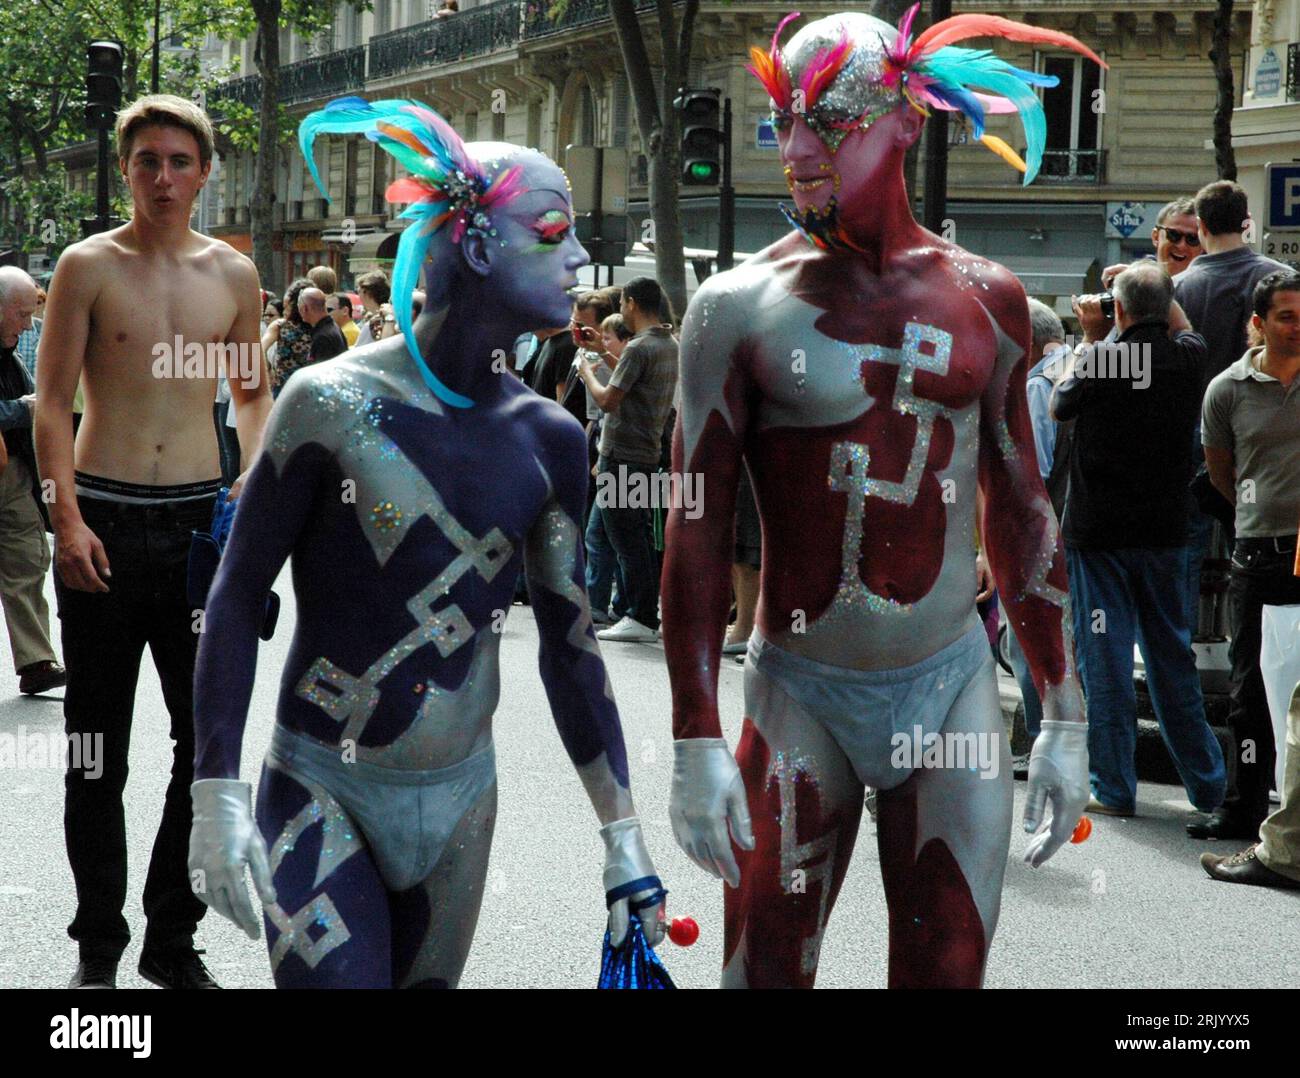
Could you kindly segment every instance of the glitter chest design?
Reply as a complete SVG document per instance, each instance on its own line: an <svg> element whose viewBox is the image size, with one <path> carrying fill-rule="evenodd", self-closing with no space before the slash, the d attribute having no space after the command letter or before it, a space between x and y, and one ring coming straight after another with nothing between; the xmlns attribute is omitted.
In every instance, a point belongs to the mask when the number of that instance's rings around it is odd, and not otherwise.
<svg viewBox="0 0 1300 1078"><path fill-rule="evenodd" d="M845 523L841 547L841 578L832 610L863 608L877 614L910 614L912 606L875 593L862 581L859 565L864 534L863 523L866 499L871 496L908 507L915 502L929 453L936 419L942 417L954 423L959 412L917 394L914 383L917 370L947 376L952 348L952 334L931 326L910 322L906 324L902 346L896 350L875 344L847 346L855 356L859 384L865 386L864 372L868 364L887 363L899 367L891 407L897 413L916 417L916 429L904 476L899 482L868 477L871 455L868 445L844 440L832 445L827 483L831 490L847 495ZM974 418L974 410L966 411L967 422Z"/></svg>
<svg viewBox="0 0 1300 1078"><path fill-rule="evenodd" d="M385 437L384 458L398 458L385 466L386 488L392 495L381 499L359 499L355 507L362 522L362 529L382 568L419 519L431 519L457 554L437 575L405 602L415 626L394 643L361 675L353 676L325 656L317 657L296 686L297 696L315 705L342 727L341 739L356 741L380 701L379 684L405 659L431 642L444 660L475 638L475 629L458 603L445 601L455 585L468 576L489 584L511 559L516 547L497 526L490 528L484 536L476 536L455 517L419 468ZM362 461L346 459L365 451L358 447L345 450L342 463L346 474L361 474ZM440 695L431 685L425 689L424 706Z"/></svg>

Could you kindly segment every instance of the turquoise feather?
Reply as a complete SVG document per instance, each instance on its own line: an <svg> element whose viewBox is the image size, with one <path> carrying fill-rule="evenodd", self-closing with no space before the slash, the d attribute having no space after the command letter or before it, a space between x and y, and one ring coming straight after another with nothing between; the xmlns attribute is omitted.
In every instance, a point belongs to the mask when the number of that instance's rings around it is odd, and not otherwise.
<svg viewBox="0 0 1300 1078"><path fill-rule="evenodd" d="M1028 186L1038 174L1046 141L1046 124L1041 102L1030 85L1053 87L1060 81L1056 77L1019 69L1005 62L987 50L975 50L946 46L916 64L916 72L934 80L942 86L959 90L975 87L1003 96L1015 105L1020 116L1026 139L1025 163L1027 167L1023 183Z"/></svg>

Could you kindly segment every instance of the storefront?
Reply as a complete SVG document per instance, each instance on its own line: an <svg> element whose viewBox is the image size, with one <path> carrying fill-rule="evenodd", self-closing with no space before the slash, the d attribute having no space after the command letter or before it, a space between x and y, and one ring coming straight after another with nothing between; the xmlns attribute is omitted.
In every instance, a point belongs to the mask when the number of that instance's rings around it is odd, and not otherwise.
<svg viewBox="0 0 1300 1078"><path fill-rule="evenodd" d="M294 280L305 276L310 268L321 265L331 266L338 275L342 268L337 255L329 251L320 231L286 233L285 265L286 269L285 287Z"/></svg>

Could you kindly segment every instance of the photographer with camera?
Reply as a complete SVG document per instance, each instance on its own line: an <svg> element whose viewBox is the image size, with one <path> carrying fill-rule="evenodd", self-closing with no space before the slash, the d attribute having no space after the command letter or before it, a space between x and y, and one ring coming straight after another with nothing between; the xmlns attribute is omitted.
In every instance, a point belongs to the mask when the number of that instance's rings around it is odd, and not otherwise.
<svg viewBox="0 0 1300 1078"><path fill-rule="evenodd" d="M1204 811L1216 805L1224 790L1226 765L1206 719L1182 588L1194 427L1198 416L1205 345L1173 298L1173 281L1157 262L1142 261L1115 277L1113 297L1082 296L1072 304L1086 336L1052 395L1052 415L1058 420L1076 419L1063 531L1070 585L1078 666L1086 700L1092 794L1087 811L1116 816L1134 816L1136 797L1136 697L1133 680L1133 646L1136 638L1146 664L1147 680L1164 737L1192 804ZM1111 323L1104 309L1112 307L1117 340L1103 342Z"/></svg>

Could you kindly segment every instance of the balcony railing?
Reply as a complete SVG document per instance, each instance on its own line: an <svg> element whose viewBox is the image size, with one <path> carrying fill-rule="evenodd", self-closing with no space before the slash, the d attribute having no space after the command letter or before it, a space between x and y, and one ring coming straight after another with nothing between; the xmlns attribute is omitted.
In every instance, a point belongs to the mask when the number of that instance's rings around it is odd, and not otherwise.
<svg viewBox="0 0 1300 1078"><path fill-rule="evenodd" d="M335 96L364 88L366 73L366 46L357 46L306 59L283 67L280 72L279 97L282 104Z"/></svg>
<svg viewBox="0 0 1300 1078"><path fill-rule="evenodd" d="M546 14L552 5L552 0L525 0L524 9L523 39L531 39L546 36L597 23L611 20L608 0L569 0L563 16L552 21ZM656 0L637 0L635 7L639 11L653 10L656 6ZM675 5L681 0L674 0Z"/></svg>
<svg viewBox="0 0 1300 1078"><path fill-rule="evenodd" d="M607 0L570 0L562 17L554 20L546 17L552 0L494 0L448 18L437 19L372 37L366 45L335 51L280 67L279 100L285 104L328 98L364 89L366 81L382 79L439 64L449 63L514 47L521 41L544 37L611 20ZM222 101L234 100L256 110L261 100L261 76L251 74L220 85L207 96L216 113ZM653 12L657 0L636 0L637 11Z"/></svg>
<svg viewBox="0 0 1300 1078"><path fill-rule="evenodd" d="M234 101L256 110L260 104L262 81L260 75L247 75L219 85L207 95L206 104L215 112L220 112L218 107L222 101Z"/></svg>
<svg viewBox="0 0 1300 1078"><path fill-rule="evenodd" d="M437 19L374 37L370 40L369 79L381 79L437 63L446 63L486 54L513 46L520 38L522 0L497 0L447 18Z"/></svg>
<svg viewBox="0 0 1300 1078"><path fill-rule="evenodd" d="M1300 43L1290 43L1287 47L1287 65L1286 98L1288 102L1300 101Z"/></svg>
<svg viewBox="0 0 1300 1078"><path fill-rule="evenodd" d="M1062 184L1100 184L1104 182L1106 153L1105 149L1079 150L1049 150L1044 150L1038 181L1043 183Z"/></svg>
<svg viewBox="0 0 1300 1078"><path fill-rule="evenodd" d="M334 52L281 66L279 74L279 101L284 104L335 96L364 89L367 47L359 46ZM221 111L217 107L222 101L233 100L253 109L260 108L262 78L255 74L241 77L219 86L209 94L207 100L215 113Z"/></svg>

